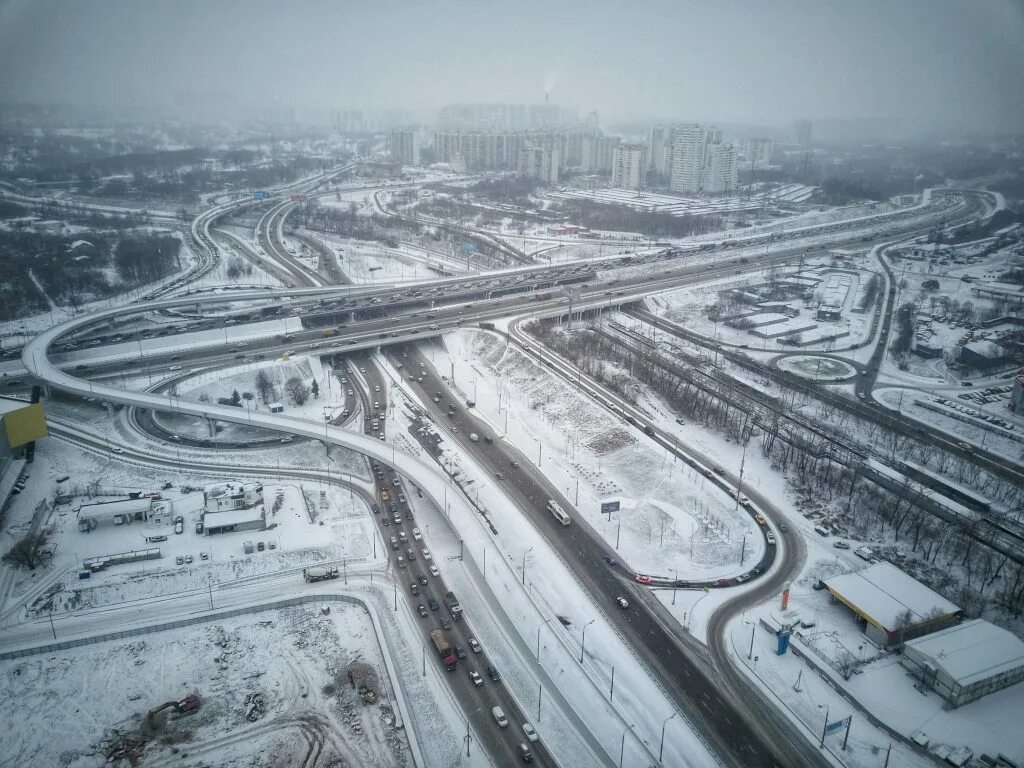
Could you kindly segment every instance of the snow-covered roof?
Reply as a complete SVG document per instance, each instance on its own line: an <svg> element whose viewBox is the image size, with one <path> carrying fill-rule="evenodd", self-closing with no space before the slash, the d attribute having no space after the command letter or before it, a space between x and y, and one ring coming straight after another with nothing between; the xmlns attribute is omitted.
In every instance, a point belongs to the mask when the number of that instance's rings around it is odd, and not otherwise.
<svg viewBox="0 0 1024 768"><path fill-rule="evenodd" d="M133 514L151 509L152 501L149 497L142 497L137 499L116 500L82 505L79 509L79 516L91 517L101 515Z"/></svg>
<svg viewBox="0 0 1024 768"><path fill-rule="evenodd" d="M966 686L1024 666L1024 643L1010 632L983 620L975 619L907 642L906 646L927 657L930 664L944 672L961 686Z"/></svg>
<svg viewBox="0 0 1024 768"><path fill-rule="evenodd" d="M1005 356L1007 353L1003 347L991 341L984 340L982 341L973 342L963 345L963 349L969 350L978 356L989 358L997 358Z"/></svg>
<svg viewBox="0 0 1024 768"><path fill-rule="evenodd" d="M0 398L0 415L27 407L32 404L31 403L21 400L6 398Z"/></svg>
<svg viewBox="0 0 1024 768"><path fill-rule="evenodd" d="M217 528L265 520L262 504L254 507L243 509L229 510L221 512L205 512L203 516L203 523L206 528Z"/></svg>
<svg viewBox="0 0 1024 768"><path fill-rule="evenodd" d="M883 561L858 571L824 579L826 585L831 593L874 624L890 633L897 630L900 616L908 609L911 613L913 625L936 615L947 615L960 611L957 606L891 564Z"/></svg>

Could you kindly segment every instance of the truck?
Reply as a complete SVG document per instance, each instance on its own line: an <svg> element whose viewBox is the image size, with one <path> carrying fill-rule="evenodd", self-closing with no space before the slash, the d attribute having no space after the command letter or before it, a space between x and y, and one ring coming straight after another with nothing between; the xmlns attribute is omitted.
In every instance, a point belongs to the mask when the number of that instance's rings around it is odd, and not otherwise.
<svg viewBox="0 0 1024 768"><path fill-rule="evenodd" d="M873 551L869 548L865 546L861 546L854 550L854 554L864 560L870 562L874 559L874 555Z"/></svg>
<svg viewBox="0 0 1024 768"><path fill-rule="evenodd" d="M486 330L495 330L495 324L491 322L480 322L479 325L480 328Z"/></svg>
<svg viewBox="0 0 1024 768"><path fill-rule="evenodd" d="M460 605L457 597L452 591L448 591L445 595L444 600L445 604L449 609L452 616L453 620L458 621L462 619L463 610Z"/></svg>
<svg viewBox="0 0 1024 768"><path fill-rule="evenodd" d="M332 327L322 329L322 337L331 337L337 334L337 329Z"/></svg>
<svg viewBox="0 0 1024 768"><path fill-rule="evenodd" d="M443 663L445 664L448 671L455 671L457 664L457 658L455 653L451 646L449 645L444 631L440 629L436 629L431 632L431 639Z"/></svg>
<svg viewBox="0 0 1024 768"><path fill-rule="evenodd" d="M338 567L312 567L303 569L303 576L306 582L310 583L337 578L339 574Z"/></svg>

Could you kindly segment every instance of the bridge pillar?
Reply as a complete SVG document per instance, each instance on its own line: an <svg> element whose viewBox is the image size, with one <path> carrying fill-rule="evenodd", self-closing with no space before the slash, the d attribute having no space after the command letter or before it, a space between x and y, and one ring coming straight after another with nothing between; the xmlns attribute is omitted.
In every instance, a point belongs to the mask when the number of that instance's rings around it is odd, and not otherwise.
<svg viewBox="0 0 1024 768"><path fill-rule="evenodd" d="M208 436L213 439L216 435L216 431L215 427L216 421L213 419L208 417L205 419L208 429Z"/></svg>
<svg viewBox="0 0 1024 768"><path fill-rule="evenodd" d="M112 418L115 414L116 410L115 405L111 402L108 401L103 404L105 405L108 417Z"/></svg>

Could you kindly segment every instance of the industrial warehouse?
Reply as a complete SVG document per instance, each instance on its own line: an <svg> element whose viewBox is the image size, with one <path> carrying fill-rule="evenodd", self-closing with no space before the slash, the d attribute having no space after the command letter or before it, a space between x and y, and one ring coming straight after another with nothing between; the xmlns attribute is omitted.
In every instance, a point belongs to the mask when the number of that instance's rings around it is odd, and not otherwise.
<svg viewBox="0 0 1024 768"><path fill-rule="evenodd" d="M924 685L938 693L955 708L976 700L986 695L1024 680L1024 643L1010 632L983 620L971 620L906 643L901 663Z"/></svg>

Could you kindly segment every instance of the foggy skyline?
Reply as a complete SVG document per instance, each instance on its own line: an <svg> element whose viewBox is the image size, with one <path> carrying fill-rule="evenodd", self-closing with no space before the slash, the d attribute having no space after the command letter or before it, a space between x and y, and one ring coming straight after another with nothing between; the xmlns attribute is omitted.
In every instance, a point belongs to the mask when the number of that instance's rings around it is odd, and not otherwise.
<svg viewBox="0 0 1024 768"><path fill-rule="evenodd" d="M600 113L603 122L667 118L784 124L796 118L893 120L921 128L1015 131L1024 123L1024 3L1006 0L973 3L932 0L846 4L814 2L689 4L664 2L626 6L604 2L542 3L344 4L307 0L286 5L261 2L73 2L13 0L0 4L0 101L79 104L92 106L169 105L178 92L227 92L240 104L333 109L407 108L426 120L447 102L542 102L547 92L554 103Z"/></svg>

